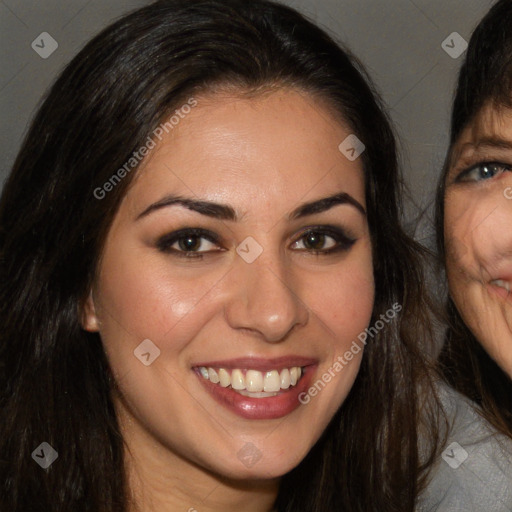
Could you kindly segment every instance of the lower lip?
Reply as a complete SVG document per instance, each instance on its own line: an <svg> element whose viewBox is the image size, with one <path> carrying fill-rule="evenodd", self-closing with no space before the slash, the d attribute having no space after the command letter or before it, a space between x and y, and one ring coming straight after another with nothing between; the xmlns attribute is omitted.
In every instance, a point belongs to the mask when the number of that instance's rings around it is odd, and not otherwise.
<svg viewBox="0 0 512 512"><path fill-rule="evenodd" d="M494 295L498 295L499 297L503 299L512 301L512 292L508 291L504 288L493 284L488 284L488 288L490 292Z"/></svg>
<svg viewBox="0 0 512 512"><path fill-rule="evenodd" d="M275 419L283 417L289 414L298 408L301 404L299 400L299 395L307 389L311 380L315 366L307 366L303 368L303 375L295 386L286 390L282 390L276 395L272 397L260 398L253 398L241 395L229 387L224 388L203 378L200 373L196 372L203 385L216 401L242 418L255 420L260 419Z"/></svg>

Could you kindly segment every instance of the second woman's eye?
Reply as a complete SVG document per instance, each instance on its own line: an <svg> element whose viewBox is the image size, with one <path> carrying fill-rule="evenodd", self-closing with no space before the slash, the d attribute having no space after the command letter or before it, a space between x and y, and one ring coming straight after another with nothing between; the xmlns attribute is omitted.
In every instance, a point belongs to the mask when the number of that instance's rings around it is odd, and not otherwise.
<svg viewBox="0 0 512 512"><path fill-rule="evenodd" d="M302 233L300 237L292 244L292 248L297 250L310 252L316 254L326 254L348 250L355 242L355 239L348 237L343 231L335 229L315 228L311 228Z"/></svg>
<svg viewBox="0 0 512 512"><path fill-rule="evenodd" d="M512 170L512 166L503 163L495 162L483 162L475 165L464 171L457 177L456 181L461 182L470 182L488 180L501 173Z"/></svg>

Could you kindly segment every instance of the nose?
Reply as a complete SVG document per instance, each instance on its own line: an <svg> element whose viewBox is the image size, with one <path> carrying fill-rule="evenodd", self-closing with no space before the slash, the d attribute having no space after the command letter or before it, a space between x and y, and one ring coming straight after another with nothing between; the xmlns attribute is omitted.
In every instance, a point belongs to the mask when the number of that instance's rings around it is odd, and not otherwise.
<svg viewBox="0 0 512 512"><path fill-rule="evenodd" d="M282 263L260 255L259 259L249 264L244 261L237 261L237 268L230 273L232 281L229 299L225 307L225 314L228 324L235 329L249 330L263 338L266 342L273 343L284 341L293 329L308 324L309 312L307 307L298 295L299 291L294 289L295 283Z"/></svg>

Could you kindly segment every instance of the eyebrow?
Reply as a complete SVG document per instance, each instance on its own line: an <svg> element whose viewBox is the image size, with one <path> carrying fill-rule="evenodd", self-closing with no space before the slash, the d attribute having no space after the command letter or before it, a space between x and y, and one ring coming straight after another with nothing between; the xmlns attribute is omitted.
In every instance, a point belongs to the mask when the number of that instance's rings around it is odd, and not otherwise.
<svg viewBox="0 0 512 512"><path fill-rule="evenodd" d="M507 140L500 137L492 136L484 136L486 137L479 138L476 143L470 142L465 144L455 153L453 163L457 161L464 156L468 149L470 149L474 152L476 152L487 149L497 149L512 150L512 141Z"/></svg>
<svg viewBox="0 0 512 512"><path fill-rule="evenodd" d="M478 149L482 147L487 147L505 149L512 149L512 141L500 137L492 136L486 136L478 140L477 144L474 144L475 149Z"/></svg>
<svg viewBox="0 0 512 512"><path fill-rule="evenodd" d="M346 192L340 192L340 193L304 204L295 209L289 216L289 220L293 220L326 211L338 205L348 204L354 207L364 216L366 216L366 211L362 204Z"/></svg>
<svg viewBox="0 0 512 512"><path fill-rule="evenodd" d="M173 195L167 195L158 201L150 205L136 217L136 221L160 209L176 205L184 207L190 210L215 219L230 221L238 221L240 217L235 210L235 209L228 205L203 200L199 200ZM347 193L343 192L334 195L303 204L291 212L288 216L288 220L294 220L318 213L324 212L338 205L347 204L356 208L362 215L366 216L365 208L355 199Z"/></svg>
<svg viewBox="0 0 512 512"><path fill-rule="evenodd" d="M512 141L500 137L498 136L489 135L478 138L475 142L468 142L458 147L454 147L449 157L448 171L445 176L445 179L448 179L456 173L458 165L459 167L462 162L476 158L485 158L485 155L479 156L479 153L485 152L487 150L512 150Z"/></svg>

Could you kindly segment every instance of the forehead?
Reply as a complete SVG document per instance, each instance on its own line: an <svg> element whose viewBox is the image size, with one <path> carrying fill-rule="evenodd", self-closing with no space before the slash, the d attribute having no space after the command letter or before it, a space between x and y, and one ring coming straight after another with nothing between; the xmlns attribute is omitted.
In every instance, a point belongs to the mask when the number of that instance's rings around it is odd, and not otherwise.
<svg viewBox="0 0 512 512"><path fill-rule="evenodd" d="M462 132L456 145L461 148L466 144L477 145L488 140L498 139L507 139L512 140L512 109L507 107L498 107L490 103L484 106L470 122Z"/></svg>
<svg viewBox="0 0 512 512"><path fill-rule="evenodd" d="M249 97L220 94L196 97L197 105L158 145L143 165L135 180L133 189L142 201L153 200L155 194L171 189L175 192L213 200L231 201L235 195L241 198L244 193L252 194L259 189L270 197L279 195L281 203L312 193L331 193L334 187L340 188L364 200L364 181L361 158L351 162L337 147L352 132L341 118L333 116L333 110L309 95L298 91L286 89L255 97Z"/></svg>

